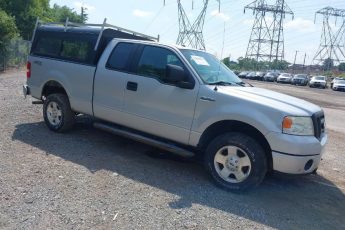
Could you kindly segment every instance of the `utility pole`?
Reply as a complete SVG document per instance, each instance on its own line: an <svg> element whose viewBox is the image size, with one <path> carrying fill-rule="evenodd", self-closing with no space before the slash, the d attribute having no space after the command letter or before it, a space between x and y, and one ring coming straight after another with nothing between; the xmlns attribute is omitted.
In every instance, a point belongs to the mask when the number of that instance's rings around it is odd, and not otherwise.
<svg viewBox="0 0 345 230"><path fill-rule="evenodd" d="M285 0L276 0L274 5L267 4L267 0L257 0L244 7L244 14L247 9L252 10L255 17L246 53L246 58L255 59L257 62L262 61L280 61L284 59L284 42L283 23L286 14L291 14L293 19L294 14L287 4ZM274 20L271 22L271 17L272 15Z"/></svg>
<svg viewBox="0 0 345 230"><path fill-rule="evenodd" d="M313 63L319 65L323 63L329 58L329 64L332 62L338 64L345 61L345 46L344 42L345 38L345 9L338 9L330 7L325 7L315 13L314 23L315 23L317 15L323 15L323 22L321 38L320 44L318 49L313 59ZM342 18L342 24L338 31L334 32L333 33L330 21L334 17L336 22L337 18Z"/></svg>
<svg viewBox="0 0 345 230"><path fill-rule="evenodd" d="M306 52L304 56L303 67L303 72L305 72L305 68L306 56Z"/></svg>
<svg viewBox="0 0 345 230"><path fill-rule="evenodd" d="M295 74L295 65L296 63L297 53L300 51L296 50L294 59L293 70L293 74Z"/></svg>

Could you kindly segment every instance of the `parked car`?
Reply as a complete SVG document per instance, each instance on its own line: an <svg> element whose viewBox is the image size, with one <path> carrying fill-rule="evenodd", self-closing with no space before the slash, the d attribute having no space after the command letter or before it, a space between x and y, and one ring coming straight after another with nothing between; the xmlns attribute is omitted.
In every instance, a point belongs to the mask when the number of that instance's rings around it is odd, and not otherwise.
<svg viewBox="0 0 345 230"><path fill-rule="evenodd" d="M339 90L337 91L345 91L345 79L335 79L333 84L332 87L333 90L335 91Z"/></svg>
<svg viewBox="0 0 345 230"><path fill-rule="evenodd" d="M256 72L251 72L247 74L246 78L249 79L254 80L256 77Z"/></svg>
<svg viewBox="0 0 345 230"><path fill-rule="evenodd" d="M344 78L336 77L334 78L332 78L332 80L330 84L330 87L333 88L333 85L336 80L341 80Z"/></svg>
<svg viewBox="0 0 345 230"><path fill-rule="evenodd" d="M278 76L274 73L270 72L266 73L264 77L264 81L269 81L273 82L276 81Z"/></svg>
<svg viewBox="0 0 345 230"><path fill-rule="evenodd" d="M309 80L308 75L306 74L297 74L295 75L294 75L292 79L291 84L295 85L299 85L306 86L308 84Z"/></svg>
<svg viewBox="0 0 345 230"><path fill-rule="evenodd" d="M262 182L267 172L274 171L291 174L310 174L318 168L327 139L324 122L324 113L320 107L303 100L265 89L253 87L244 83L228 68L215 57L207 52L178 46L161 44L149 36L123 29L119 30L101 27L72 27L67 22L65 26L40 25L35 31L27 67L27 84L23 88L24 95L30 95L37 100L34 104L43 103L43 119L48 128L55 132L66 132L72 129L76 121L76 113L86 114L94 118L93 127L163 149L184 157L197 157L203 160L206 169L216 184L228 190L238 191L254 187Z"/></svg>
<svg viewBox="0 0 345 230"><path fill-rule="evenodd" d="M312 87L324 88L324 90L327 86L327 78L324 76L314 76L310 79L309 84L309 86Z"/></svg>
<svg viewBox="0 0 345 230"><path fill-rule="evenodd" d="M254 79L262 81L264 80L265 73L263 72L256 72L255 74L255 78Z"/></svg>
<svg viewBox="0 0 345 230"><path fill-rule="evenodd" d="M287 73L283 73L279 75L277 79L277 82L280 83L288 83L290 84L292 80L292 76L293 77L291 74Z"/></svg>
<svg viewBox="0 0 345 230"><path fill-rule="evenodd" d="M247 76L250 72L246 71L242 71L244 72L240 72L238 75L238 77L242 78L246 78Z"/></svg>

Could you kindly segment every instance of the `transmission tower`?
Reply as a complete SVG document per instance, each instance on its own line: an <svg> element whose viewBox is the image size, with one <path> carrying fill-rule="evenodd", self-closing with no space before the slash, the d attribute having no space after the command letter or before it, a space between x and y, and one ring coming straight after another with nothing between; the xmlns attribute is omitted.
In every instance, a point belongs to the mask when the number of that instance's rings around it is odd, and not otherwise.
<svg viewBox="0 0 345 230"><path fill-rule="evenodd" d="M187 15L181 2L181 0L177 0L178 8L179 35L176 43L179 45L191 47L197 49L204 50L206 49L204 40L203 35L203 30L205 19L206 14L209 2L209 0L203 0L203 6L198 16L192 24ZM216 0L219 4L219 12L220 10L220 0ZM192 1L192 10L194 7L194 1ZM165 0L164 3L165 5Z"/></svg>
<svg viewBox="0 0 345 230"><path fill-rule="evenodd" d="M257 0L244 7L244 14L247 9L252 10L255 17L246 53L246 58L254 59L257 61L265 61L284 60L284 38L283 23L286 14L291 14L293 19L294 14L293 13L284 0L276 0L274 5L267 4L267 0Z"/></svg>
<svg viewBox="0 0 345 230"><path fill-rule="evenodd" d="M315 13L315 22L317 14L323 15L323 22L321 38L320 45L313 59L313 63L318 65L322 63L327 59L333 60L333 63L338 64L341 62L345 61L345 51L344 47L345 43L345 10L341 9L337 9L330 7L325 7ZM340 28L335 32L333 32L330 20L334 18L336 22L339 17L342 21Z"/></svg>

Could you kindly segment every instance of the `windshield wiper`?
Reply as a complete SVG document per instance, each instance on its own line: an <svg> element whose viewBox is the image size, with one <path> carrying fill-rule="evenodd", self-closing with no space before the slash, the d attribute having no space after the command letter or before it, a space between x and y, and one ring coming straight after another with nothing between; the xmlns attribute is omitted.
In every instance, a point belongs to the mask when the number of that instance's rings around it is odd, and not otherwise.
<svg viewBox="0 0 345 230"><path fill-rule="evenodd" d="M218 85L223 86L234 85L238 85L244 87L245 87L245 82L236 82L230 81L232 82L222 81L216 81L218 82L207 83L210 85Z"/></svg>
<svg viewBox="0 0 345 230"><path fill-rule="evenodd" d="M233 82L219 81L216 82L208 83L210 85L219 85L224 86L231 85L235 84Z"/></svg>

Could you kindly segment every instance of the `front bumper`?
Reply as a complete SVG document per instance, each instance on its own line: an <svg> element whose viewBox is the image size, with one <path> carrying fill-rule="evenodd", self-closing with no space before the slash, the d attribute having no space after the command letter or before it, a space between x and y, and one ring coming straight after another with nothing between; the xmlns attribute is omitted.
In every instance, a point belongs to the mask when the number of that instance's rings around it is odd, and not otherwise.
<svg viewBox="0 0 345 230"><path fill-rule="evenodd" d="M316 169L317 169L319 164L321 160L321 154L312 156L300 156L286 155L288 154L273 151L272 153L273 165L273 170L276 171L289 174L307 174L311 173Z"/></svg>
<svg viewBox="0 0 345 230"><path fill-rule="evenodd" d="M317 169L324 151L327 140L327 134L323 133L319 141L316 137L310 136L297 136L284 134L272 133L267 134L267 139L269 142L272 150L273 170L276 171L289 174L307 174L312 172Z"/></svg>
<svg viewBox="0 0 345 230"><path fill-rule="evenodd" d="M324 87L327 85L325 83L315 82L310 82L310 84L309 82L310 86L319 87Z"/></svg>
<svg viewBox="0 0 345 230"><path fill-rule="evenodd" d="M278 82L287 83L291 83L291 80L289 79L283 78L281 78L276 81Z"/></svg>

